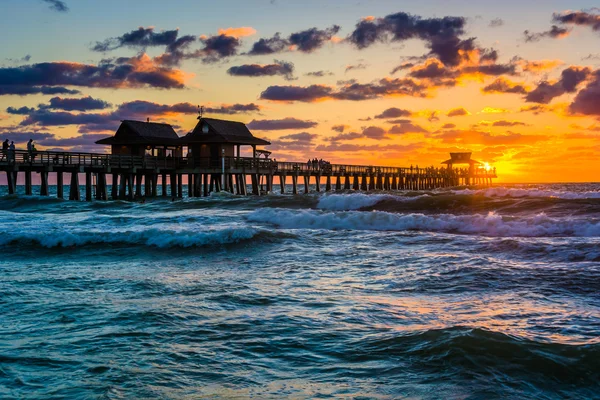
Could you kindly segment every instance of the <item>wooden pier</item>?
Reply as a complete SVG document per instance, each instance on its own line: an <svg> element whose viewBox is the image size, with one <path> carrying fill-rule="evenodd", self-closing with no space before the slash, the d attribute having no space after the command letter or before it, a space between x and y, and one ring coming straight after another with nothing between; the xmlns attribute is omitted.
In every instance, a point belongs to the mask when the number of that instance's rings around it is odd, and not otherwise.
<svg viewBox="0 0 600 400"><path fill-rule="evenodd" d="M468 168L458 169L451 166L436 168L343 165L337 164L315 164L304 162L278 162L268 159L241 157L166 157L108 154L39 151L33 154L19 150L0 153L0 171L5 172L9 195L16 193L17 179L20 173L24 175L25 195L33 195L32 174L39 174L40 180L39 196L49 196L49 177L55 173L57 198L65 198L64 188L66 177L69 183L68 200L80 200L80 177L84 177L85 201L117 199L129 200L162 196L174 198L183 198L184 180L187 176L187 196L192 197L208 196L213 192L225 191L240 195L259 195L277 190L284 194L291 184L291 194L308 193L310 184L314 184L316 191L367 191L430 190L465 185L491 185L496 171L483 168Z"/></svg>

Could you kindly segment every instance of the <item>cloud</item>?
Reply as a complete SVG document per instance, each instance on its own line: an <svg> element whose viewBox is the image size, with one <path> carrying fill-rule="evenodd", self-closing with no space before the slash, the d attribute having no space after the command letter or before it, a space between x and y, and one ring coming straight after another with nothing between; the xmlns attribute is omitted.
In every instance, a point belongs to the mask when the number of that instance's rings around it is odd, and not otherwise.
<svg viewBox="0 0 600 400"><path fill-rule="evenodd" d="M526 42L537 42L544 38L548 38L561 39L566 37L570 35L571 30L566 28L562 28L555 25L553 25L550 30L542 32L534 33L527 30L523 32Z"/></svg>
<svg viewBox="0 0 600 400"><path fill-rule="evenodd" d="M381 140L382 139L386 139L386 133L387 133L383 128L375 126L371 126L364 128L362 132L362 136L371 139Z"/></svg>
<svg viewBox="0 0 600 400"><path fill-rule="evenodd" d="M15 92L23 93L23 89L30 88L34 91L49 86L60 86L60 92L64 90L63 86L72 86L106 88L132 88L151 87L168 89L177 88L183 88L186 76L182 71L156 66L147 55L143 54L137 57L118 59L115 63L105 62L95 65L70 62L48 62L22 66L18 67L0 68L0 87L10 93L13 87Z"/></svg>
<svg viewBox="0 0 600 400"><path fill-rule="evenodd" d="M489 23L489 27L490 27L494 28L499 27L504 25L504 20L503 20L500 18L493 18Z"/></svg>
<svg viewBox="0 0 600 400"><path fill-rule="evenodd" d="M412 112L408 110L396 108L397 107L393 107L385 110L380 114L379 114L374 117L376 119L387 119L391 118L408 117L412 115Z"/></svg>
<svg viewBox="0 0 600 400"><path fill-rule="evenodd" d="M228 74L234 76L256 77L281 75L287 80L293 80L294 64L282 61L274 60L274 64L248 64L230 67L227 71Z"/></svg>
<svg viewBox="0 0 600 400"><path fill-rule="evenodd" d="M340 30L340 26L334 24L332 27L321 30L315 27L307 30L291 34L288 39L290 44L296 46L299 51L307 53L310 53L322 47L327 42L331 40L334 36Z"/></svg>
<svg viewBox="0 0 600 400"><path fill-rule="evenodd" d="M257 30L251 27L240 27L236 28L230 27L229 28L223 29L219 29L218 32L219 35L223 35L235 37L237 38L255 35Z"/></svg>
<svg viewBox="0 0 600 400"><path fill-rule="evenodd" d="M123 103L118 106L116 110L104 113L75 113L63 111L52 111L48 105L43 105L30 113L19 125L24 126L55 126L80 125L80 132L86 132L114 130L119 126L121 120L128 119L138 120L171 118L181 115L192 115L197 113L197 106L190 103L162 104L139 100ZM258 111L259 107L253 103L245 104L222 105L215 107L206 107L204 111L219 114L234 114Z"/></svg>
<svg viewBox="0 0 600 400"><path fill-rule="evenodd" d="M211 36L207 38L201 38L202 43L203 41L205 47L198 53L203 55L203 62L208 63L212 63L237 54L237 50L242 45L238 38L221 34L216 36Z"/></svg>
<svg viewBox="0 0 600 400"><path fill-rule="evenodd" d="M3 137L3 140L8 139L17 143L24 143L31 139L35 141L39 141L47 139L54 138L55 136L54 134L45 132L24 130L20 127L16 126L9 126L7 127L0 127L0 133Z"/></svg>
<svg viewBox="0 0 600 400"><path fill-rule="evenodd" d="M371 18L363 19L357 23L353 32L347 37L347 41L353 44L359 49L363 49L372 45L377 42L384 42L388 40L402 42L411 39L420 39L426 41L431 54L435 55L446 65L458 65L468 52L474 49L473 38L463 40L459 37L464 34L464 28L467 20L463 17L424 18L403 12L395 13L381 18Z"/></svg>
<svg viewBox="0 0 600 400"><path fill-rule="evenodd" d="M341 28L335 24L332 27L324 29L312 28L299 32L293 33L286 38L282 38L278 31L272 38L261 38L253 44L251 50L246 54L251 55L266 55L278 53L294 49L306 53L311 53L322 47L326 43L334 40L336 34Z"/></svg>
<svg viewBox="0 0 600 400"><path fill-rule="evenodd" d="M458 107L460 108L451 109L447 114L448 117L465 116L470 114L467 110L462 107Z"/></svg>
<svg viewBox="0 0 600 400"><path fill-rule="evenodd" d="M357 83L353 80L349 82L338 82L342 86L336 89L330 86L324 85L296 86L270 86L261 93L260 99L285 102L312 102L335 99L340 100L360 101L395 96L427 97L426 90L427 86L412 79L406 78L398 78L396 79L384 78L375 82L364 84Z"/></svg>
<svg viewBox="0 0 600 400"><path fill-rule="evenodd" d="M249 129L268 131L275 130L300 129L307 129L312 128L318 125L318 123L314 121L306 120L301 120L291 117L275 120L253 120L247 125Z"/></svg>
<svg viewBox="0 0 600 400"><path fill-rule="evenodd" d="M481 121L477 124L474 126L482 126L503 127L525 126L529 125L520 121L512 121L506 120L488 121L484 120L482 121Z"/></svg>
<svg viewBox="0 0 600 400"><path fill-rule="evenodd" d="M48 105L43 106L44 109L58 109L68 111L78 111L99 110L109 108L111 105L107 102L99 99L95 99L90 96L80 98L67 98L55 97L50 99Z"/></svg>
<svg viewBox="0 0 600 400"><path fill-rule="evenodd" d="M408 122L397 125L394 125L387 133L394 134L418 133L428 133L428 131L420 126L409 122Z"/></svg>
<svg viewBox="0 0 600 400"><path fill-rule="evenodd" d="M262 38L257 41L253 45L251 49L248 53L250 55L265 55L278 53L283 51L287 49L290 43L285 39L282 38L279 32L270 38Z"/></svg>
<svg viewBox="0 0 600 400"><path fill-rule="evenodd" d="M68 94L74 95L81 93L77 90L71 90L64 87L56 86L57 87L47 86L38 86L16 85L0 85L0 96L5 95L14 95L23 96L37 94L47 95Z"/></svg>
<svg viewBox="0 0 600 400"><path fill-rule="evenodd" d="M576 114L591 115L600 116L600 70L596 70L594 73L593 78L575 97L569 108L569 111Z"/></svg>
<svg viewBox="0 0 600 400"><path fill-rule="evenodd" d="M348 125L340 124L341 125L336 125L332 126L332 130L340 133L344 132L345 129L349 127Z"/></svg>
<svg viewBox="0 0 600 400"><path fill-rule="evenodd" d="M334 75L333 73L329 71L320 70L318 71L314 71L306 73L305 76L318 77L332 76Z"/></svg>
<svg viewBox="0 0 600 400"><path fill-rule="evenodd" d="M452 129L456 128L456 125L452 123L448 123L444 124L441 128L442 129Z"/></svg>
<svg viewBox="0 0 600 400"><path fill-rule="evenodd" d="M58 12L67 12L70 10L69 9L65 2L60 0L40 0L48 4L50 8L51 9Z"/></svg>
<svg viewBox="0 0 600 400"><path fill-rule="evenodd" d="M482 93L505 93L522 94L526 94L527 90L524 85L520 83L516 83L509 80L501 77L496 79L495 81L481 89Z"/></svg>
<svg viewBox="0 0 600 400"><path fill-rule="evenodd" d="M27 115L30 113L35 111L37 109L24 106L24 107L17 108L13 107L9 107L5 110L8 114L17 115Z"/></svg>
<svg viewBox="0 0 600 400"><path fill-rule="evenodd" d="M561 77L558 81L553 83L546 81L541 82L535 89L529 92L525 98L526 102L532 102L544 104L550 103L553 99L566 93L571 93L576 91L578 85L587 79L591 72L590 68L584 67L572 66L562 71Z"/></svg>
<svg viewBox="0 0 600 400"><path fill-rule="evenodd" d="M40 144L44 146L66 147L81 146L94 146L96 141L106 138L106 134L99 133L101 134L85 134L73 137L66 138L62 138L52 137L39 140ZM94 150L97 152L97 149Z"/></svg>
<svg viewBox="0 0 600 400"><path fill-rule="evenodd" d="M600 14L595 13L591 12L579 11L565 11L562 13L553 13L553 21L557 23L566 24L585 26L589 26L595 31L600 31Z"/></svg>
<svg viewBox="0 0 600 400"><path fill-rule="evenodd" d="M295 134L285 135L276 140L271 140L271 144L269 147L270 150L277 150L300 151L306 151L311 149L314 145L314 141L318 136L317 134L313 134L306 132L301 132Z"/></svg>
<svg viewBox="0 0 600 400"><path fill-rule="evenodd" d="M345 69L345 73L346 73L353 70L365 69L369 66L367 64L359 63L358 64L348 65L347 65Z"/></svg>
<svg viewBox="0 0 600 400"><path fill-rule="evenodd" d="M523 72L539 73L553 69L560 65L564 64L564 62L560 60L535 60L531 61L527 60L519 59L514 61L514 62L522 68Z"/></svg>
<svg viewBox="0 0 600 400"><path fill-rule="evenodd" d="M518 133L510 132L510 131L504 134L493 134L488 132L484 132L476 130L447 130L449 131L439 132L431 136L440 140L444 143L452 144L469 145L478 144L490 146L505 145L531 145L539 142L548 140L549 136L539 135L525 135Z"/></svg>
<svg viewBox="0 0 600 400"><path fill-rule="evenodd" d="M353 140L361 138L365 138L364 137L363 133L355 132L349 132L347 133L341 133L332 137L329 138L329 141L336 142L338 141Z"/></svg>
<svg viewBox="0 0 600 400"><path fill-rule="evenodd" d="M348 143L333 142L326 145L320 145L316 146L315 151L330 152L342 152L346 153L355 152L371 152L379 155L384 152L405 153L411 152L419 149L423 147L423 144L416 143L404 145L400 144L377 145L363 145Z"/></svg>
<svg viewBox="0 0 600 400"><path fill-rule="evenodd" d="M148 47L161 46L168 46L174 44L178 37L178 29L159 32L155 32L154 27L140 27L136 30L134 30L117 37L109 38L102 42L98 42L90 49L99 52L105 52L114 50L123 47L140 48L144 49Z"/></svg>
<svg viewBox="0 0 600 400"><path fill-rule="evenodd" d="M415 64L411 62L405 62L395 67L390 73L390 75L392 75L399 71L409 69L415 66Z"/></svg>

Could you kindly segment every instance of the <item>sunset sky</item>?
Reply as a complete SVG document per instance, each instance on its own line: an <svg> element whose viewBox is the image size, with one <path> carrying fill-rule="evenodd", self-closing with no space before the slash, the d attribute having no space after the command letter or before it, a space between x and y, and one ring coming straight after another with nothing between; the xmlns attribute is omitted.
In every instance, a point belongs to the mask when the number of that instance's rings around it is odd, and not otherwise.
<svg viewBox="0 0 600 400"><path fill-rule="evenodd" d="M205 116L244 121L256 136L270 140L277 160L304 160L315 157L338 163L409 166L437 166L453 151L472 151L475 159L496 165L501 182L599 181L600 173L600 12L595 1L374 1L298 1L276 0L237 1L163 0L3 0L0 30L0 138L13 140L21 149L31 136L39 148L94 152L108 150L92 143L113 133L123 118L173 123L181 136L195 127L197 105L206 107Z"/></svg>

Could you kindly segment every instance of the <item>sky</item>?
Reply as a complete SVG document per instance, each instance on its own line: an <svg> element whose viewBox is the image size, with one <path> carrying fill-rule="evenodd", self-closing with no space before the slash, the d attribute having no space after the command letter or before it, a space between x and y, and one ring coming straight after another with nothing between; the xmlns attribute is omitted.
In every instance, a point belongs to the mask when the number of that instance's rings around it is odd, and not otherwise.
<svg viewBox="0 0 600 400"><path fill-rule="evenodd" d="M0 27L0 139L14 140L19 149L32 137L38 149L102 152L110 150L93 142L113 134L123 118L171 123L181 136L195 128L198 105L204 106L206 117L244 121L256 136L269 140L275 159L301 161L316 157L336 163L401 166L438 166L454 151L471 151L474 159L496 166L500 182L539 182L600 181L600 11L592 1L503 1L423 0L419 2L397 1L317 1L257 0L253 1L147 0L0 0L3 10Z"/></svg>

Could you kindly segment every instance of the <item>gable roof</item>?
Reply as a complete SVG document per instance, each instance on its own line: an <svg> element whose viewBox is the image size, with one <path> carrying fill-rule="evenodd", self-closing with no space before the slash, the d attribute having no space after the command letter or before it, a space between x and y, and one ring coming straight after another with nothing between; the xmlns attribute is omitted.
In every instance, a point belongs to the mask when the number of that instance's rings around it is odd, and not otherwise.
<svg viewBox="0 0 600 400"><path fill-rule="evenodd" d="M445 161L440 164L482 164L478 161L474 160L471 159L472 152L460 152L458 153L450 153L451 159Z"/></svg>
<svg viewBox="0 0 600 400"><path fill-rule="evenodd" d="M192 132L181 138L181 142L185 144L192 143L225 143L245 145L270 145L268 141L254 137L245 124L240 122L208 118L201 118Z"/></svg>
<svg viewBox="0 0 600 400"><path fill-rule="evenodd" d="M155 144L174 145L178 144L179 137L170 124L161 123L146 122L130 120L124 120L121 124L114 136L97 141L96 144Z"/></svg>

